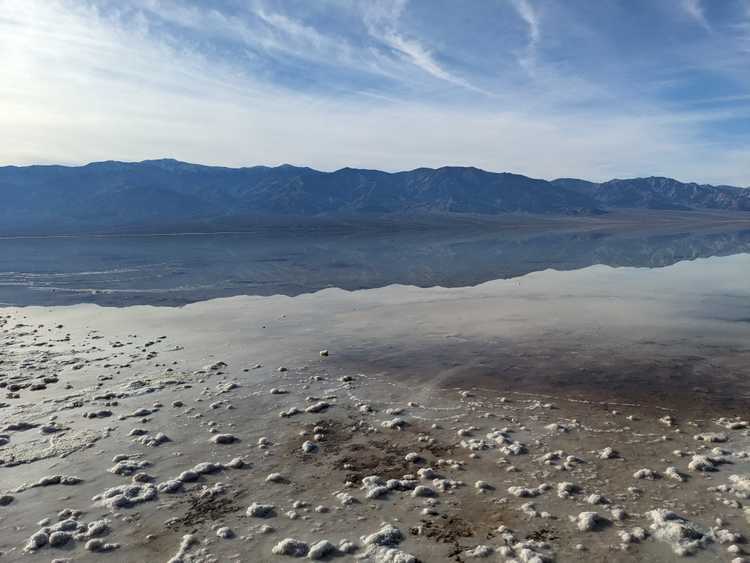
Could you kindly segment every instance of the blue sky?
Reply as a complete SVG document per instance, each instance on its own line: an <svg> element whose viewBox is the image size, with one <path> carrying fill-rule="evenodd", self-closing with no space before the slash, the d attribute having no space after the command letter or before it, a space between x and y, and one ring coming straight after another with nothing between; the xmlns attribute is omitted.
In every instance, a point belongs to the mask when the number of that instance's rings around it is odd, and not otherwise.
<svg viewBox="0 0 750 563"><path fill-rule="evenodd" d="M166 157L211 164L240 165L292 163L330 170L345 166L400 170L422 166L471 165L547 178L570 176L594 179L655 175L712 183L750 184L750 0L383 0L224 0L220 1L134 0L0 0L0 126L4 139L0 160L4 164L55 163L75 164L104 159L136 160Z"/></svg>

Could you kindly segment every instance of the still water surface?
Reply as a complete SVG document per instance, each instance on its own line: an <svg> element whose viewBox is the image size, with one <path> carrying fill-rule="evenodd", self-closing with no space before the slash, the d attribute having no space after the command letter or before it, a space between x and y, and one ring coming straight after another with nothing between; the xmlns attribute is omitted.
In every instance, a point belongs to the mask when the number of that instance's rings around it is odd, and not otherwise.
<svg viewBox="0 0 750 563"><path fill-rule="evenodd" d="M678 229L644 232L593 230L511 230L462 232L407 229L398 232L334 233L297 231L270 233L161 236L0 239L0 305L67 305L86 302L110 306L142 304L176 306L207 299L237 295L297 295L331 287L353 290L381 287L393 284L452 287L472 286L495 279L507 279L542 270L574 270L598 264L658 268L692 259L750 253L750 229Z"/></svg>

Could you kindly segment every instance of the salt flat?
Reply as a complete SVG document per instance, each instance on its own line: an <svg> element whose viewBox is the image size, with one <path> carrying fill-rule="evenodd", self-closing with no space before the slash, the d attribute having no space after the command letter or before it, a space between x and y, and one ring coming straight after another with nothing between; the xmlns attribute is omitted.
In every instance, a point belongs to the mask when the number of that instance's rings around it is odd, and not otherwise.
<svg viewBox="0 0 750 563"><path fill-rule="evenodd" d="M750 257L742 255L654 270L596 267L570 272L543 272L469 288L427 289L399 286L354 292L332 289L300 296L238 297L201 302L181 308L135 307L114 309L92 306L2 309L0 381L5 395L0 400L0 549L3 560L224 561L282 561L296 556L314 559L382 561L559 560L671 561L691 553L697 560L742 560L749 526L747 509L750 438L747 425L748 323L746 278Z"/></svg>

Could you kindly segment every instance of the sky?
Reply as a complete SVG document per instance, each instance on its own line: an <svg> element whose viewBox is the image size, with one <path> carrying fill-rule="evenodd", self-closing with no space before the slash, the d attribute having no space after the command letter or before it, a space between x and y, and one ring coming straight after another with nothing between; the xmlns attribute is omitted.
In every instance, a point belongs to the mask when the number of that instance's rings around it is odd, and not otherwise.
<svg viewBox="0 0 750 563"><path fill-rule="evenodd" d="M717 184L750 185L750 0L141 0L0 0L0 164L79 164L103 160L138 160L169 157L192 162L233 166L295 164L331 171L346 166L396 171L426 166L465 165L544 178L573 177L595 180L656 175Z"/></svg>

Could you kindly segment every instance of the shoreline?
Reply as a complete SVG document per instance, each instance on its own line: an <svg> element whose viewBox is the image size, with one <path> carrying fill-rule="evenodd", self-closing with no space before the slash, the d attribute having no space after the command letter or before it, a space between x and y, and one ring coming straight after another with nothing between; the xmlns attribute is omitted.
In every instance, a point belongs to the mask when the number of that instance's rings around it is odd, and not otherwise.
<svg viewBox="0 0 750 563"><path fill-rule="evenodd" d="M172 225L168 231L155 230L151 227L136 227L110 231L80 231L44 233L40 231L0 232L0 240L99 238L103 239L251 235L297 236L308 231L335 234L363 235L396 230L402 232L464 232L468 234L500 232L508 230L537 231L588 231L644 232L695 227L707 229L750 226L750 213L741 211L703 210L682 211L638 209L621 209L601 215L522 214L504 213L494 215L464 214L457 213L412 215L358 216L337 215L327 216L264 216L226 220L225 226L205 221ZM235 224L239 226L226 227Z"/></svg>

